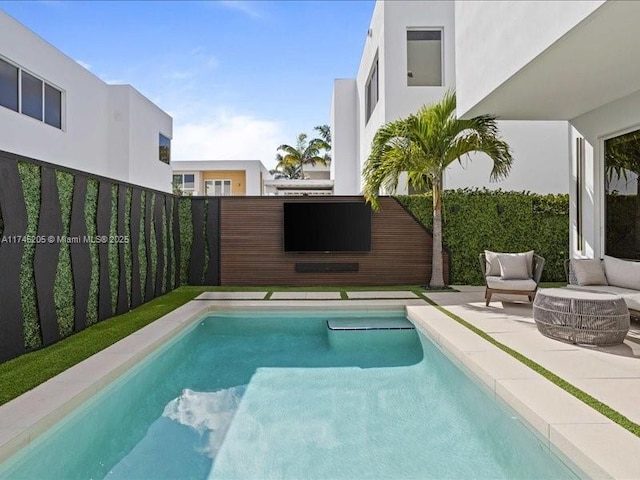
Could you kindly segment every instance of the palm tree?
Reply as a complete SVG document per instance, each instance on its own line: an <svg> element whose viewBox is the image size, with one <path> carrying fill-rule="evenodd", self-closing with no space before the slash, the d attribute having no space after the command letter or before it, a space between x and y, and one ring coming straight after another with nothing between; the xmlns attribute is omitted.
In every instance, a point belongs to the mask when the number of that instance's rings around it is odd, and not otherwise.
<svg viewBox="0 0 640 480"><path fill-rule="evenodd" d="M331 145L332 141L330 128L329 125L324 124L314 127L314 130L318 132L322 141L323 139L329 148L325 148L325 152L323 157L326 163L331 163L332 158L329 152L331 151Z"/></svg>
<svg viewBox="0 0 640 480"><path fill-rule="evenodd" d="M276 168L269 171L269 173L273 175L275 179L297 179L301 178L301 169L299 164L285 161L281 154L276 154L276 159L277 163Z"/></svg>
<svg viewBox="0 0 640 480"><path fill-rule="evenodd" d="M378 195L381 187L392 193L396 190L400 174L407 171L408 181L417 189L426 188L430 182L433 198L433 242L432 273L429 286L435 288L444 286L442 262L442 228L443 172L453 163L474 152L486 153L494 161L490 179L496 180L507 176L513 161L509 146L500 139L495 116L484 115L468 119L459 119L455 117L456 101L455 93L449 91L440 102L431 106L424 106L417 113L382 126L374 136L371 153L364 167L364 196L374 209L379 209Z"/></svg>
<svg viewBox="0 0 640 480"><path fill-rule="evenodd" d="M296 147L285 144L279 146L277 150L283 153L278 153L282 159L283 164L290 165L299 165L301 177L304 179L304 166L319 163L323 165L327 164L325 157L321 156L322 152L330 150L330 146L325 140L317 138L307 141L307 135L304 133L300 133L297 138Z"/></svg>

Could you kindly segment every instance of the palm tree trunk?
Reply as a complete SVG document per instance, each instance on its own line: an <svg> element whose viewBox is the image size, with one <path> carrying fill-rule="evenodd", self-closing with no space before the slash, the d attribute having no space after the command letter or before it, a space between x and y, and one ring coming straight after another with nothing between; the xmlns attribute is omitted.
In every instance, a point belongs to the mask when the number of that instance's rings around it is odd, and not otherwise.
<svg viewBox="0 0 640 480"><path fill-rule="evenodd" d="M432 269L431 278L429 284L429 288L440 288L444 286L443 269L442 240L442 174L437 177L432 179L433 205L433 240Z"/></svg>

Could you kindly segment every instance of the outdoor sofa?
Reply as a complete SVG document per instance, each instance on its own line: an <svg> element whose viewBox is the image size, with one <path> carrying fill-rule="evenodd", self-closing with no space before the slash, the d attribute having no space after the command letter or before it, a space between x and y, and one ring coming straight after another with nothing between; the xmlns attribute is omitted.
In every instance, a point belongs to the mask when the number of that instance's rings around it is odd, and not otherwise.
<svg viewBox="0 0 640 480"><path fill-rule="evenodd" d="M640 262L619 259L605 255L603 259L573 259L565 261L565 270L568 281L568 288L575 289L616 294L623 298L632 317L640 320Z"/></svg>

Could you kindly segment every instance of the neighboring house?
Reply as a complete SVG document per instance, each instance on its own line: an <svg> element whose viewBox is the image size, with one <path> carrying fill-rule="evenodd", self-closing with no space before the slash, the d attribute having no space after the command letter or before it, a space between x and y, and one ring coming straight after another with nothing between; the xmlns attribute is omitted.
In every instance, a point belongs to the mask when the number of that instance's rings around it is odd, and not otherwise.
<svg viewBox="0 0 640 480"><path fill-rule="evenodd" d="M335 180L335 195L354 194L361 192L362 169L370 152L371 143L376 132L383 124L416 112L424 105L438 102L447 90L455 90L457 58L461 47L455 44L456 33L455 4L449 1L378 1L375 7L356 79L339 79L335 81L331 110L332 154L332 176ZM509 178L499 182L489 182L490 160L485 156L478 156L471 162L453 165L447 171L444 178L446 188L474 187L501 188L505 190L527 190L542 193L566 193L569 188L569 171L564 159L568 151L566 122L549 121L531 122L514 122L500 121L499 126L503 137L512 148L515 161ZM478 33L465 47L469 56L481 50L489 55L495 53L484 49L483 36ZM471 80L488 75L484 68L477 68L472 74ZM399 193L407 192L406 180L399 185ZM544 178L538 174L541 169L548 173Z"/></svg>
<svg viewBox="0 0 640 480"><path fill-rule="evenodd" d="M636 58L640 49L640 2L598 1L567 2L562 1L514 2L474 1L456 3L456 36L459 114L466 117L492 112L506 119L566 120L571 128L566 140L571 150L561 160L570 171L570 251L572 257L600 257L604 254L640 259L640 208L637 175L640 165L640 65ZM627 175L609 182L606 172L616 157L616 145L630 146L628 160L635 168L626 171ZM553 174L541 164L535 175L548 179ZM622 199L613 189L626 196ZM483 48L477 48L480 37Z"/></svg>
<svg viewBox="0 0 640 480"><path fill-rule="evenodd" d="M267 180L264 182L265 194L270 195L308 196L322 196L333 195L334 180L326 179L312 179L308 178L306 179L287 180L289 179Z"/></svg>
<svg viewBox="0 0 640 480"><path fill-rule="evenodd" d="M109 85L8 15L0 11L0 150L107 177L117 180L165 191L171 191L170 143L172 136L172 118L129 85Z"/></svg>
<svg viewBox="0 0 640 480"><path fill-rule="evenodd" d="M272 177L260 160L208 160L178 161L172 161L173 175L173 184L182 194L197 196L259 196L264 194L263 185L264 181Z"/></svg>
<svg viewBox="0 0 640 480"><path fill-rule="evenodd" d="M291 195L300 196L333 195L334 182L331 178L331 162L327 162L327 166L319 163L313 165L309 164L304 166L304 179L286 180L288 179L272 179L264 181L265 195Z"/></svg>

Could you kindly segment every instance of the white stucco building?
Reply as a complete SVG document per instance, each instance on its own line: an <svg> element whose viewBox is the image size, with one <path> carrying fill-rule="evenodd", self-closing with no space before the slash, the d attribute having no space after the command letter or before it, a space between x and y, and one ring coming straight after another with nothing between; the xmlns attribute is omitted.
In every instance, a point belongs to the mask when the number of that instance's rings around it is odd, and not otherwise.
<svg viewBox="0 0 640 480"><path fill-rule="evenodd" d="M177 160L172 162L173 176L173 185L179 189L182 193L195 196L259 196L265 194L264 182L272 178L269 172L260 160Z"/></svg>
<svg viewBox="0 0 640 480"><path fill-rule="evenodd" d="M171 117L129 85L109 85L8 15L0 10L0 150L138 185L171 192L170 140L172 136L172 121Z"/></svg>
<svg viewBox="0 0 640 480"><path fill-rule="evenodd" d="M335 181L334 189L335 195L356 194L361 191L362 168L370 152L371 143L378 128L386 123L416 112L421 106L438 102L447 90L455 90L459 76L456 60L461 48L466 48L465 55L473 56L483 44L483 35L475 36L464 47L455 43L458 30L454 1L377 1L367 36L356 79L337 79L334 84L330 123L332 134L332 175ZM510 176L501 182L489 182L491 163L487 156L479 155L470 162L452 165L445 174L445 188L477 187L498 188L505 190L527 190L542 193L566 193L569 188L569 167L563 160L568 154L568 123L561 121L500 121L500 130L504 139L512 148L515 161ZM465 71L471 83L484 74L480 68L473 72ZM406 183L400 184L399 193L407 190ZM541 170L548 171L546 176L538 175ZM464 29L460 35L468 35Z"/></svg>
<svg viewBox="0 0 640 480"><path fill-rule="evenodd" d="M467 117L491 111L507 119L548 120L565 120L570 124L569 153L559 161L570 167L571 253L573 257L600 257L604 254L640 259L640 230L637 217L637 171L627 170L627 176L610 182L606 173L612 157L612 145L618 141L633 146L640 136L640 63L636 60L640 47L640 3L611 1L552 1L514 2L477 1L456 3L456 36L459 114ZM625 195L630 202L624 217L608 218L608 210L617 206L615 195ZM640 165L640 152L637 147L631 152L636 165ZM620 229L614 226L626 218L630 220ZM483 39L480 49L477 40L479 34ZM538 175L549 176L542 169Z"/></svg>

